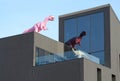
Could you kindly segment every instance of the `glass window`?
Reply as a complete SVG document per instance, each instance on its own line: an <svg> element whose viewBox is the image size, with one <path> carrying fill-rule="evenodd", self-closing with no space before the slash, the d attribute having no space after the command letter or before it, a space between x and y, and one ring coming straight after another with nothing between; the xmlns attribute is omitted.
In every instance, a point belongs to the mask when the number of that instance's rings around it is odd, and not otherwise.
<svg viewBox="0 0 120 81"><path fill-rule="evenodd" d="M58 62L66 60L65 58L53 53L51 53L47 51L40 48L36 47L36 58L35 56L36 60L35 64L37 65L40 65L52 63Z"/></svg>
<svg viewBox="0 0 120 81"><path fill-rule="evenodd" d="M99 13L91 15L91 50L92 52L99 51L104 51L104 20L103 13Z"/></svg>
<svg viewBox="0 0 120 81"><path fill-rule="evenodd" d="M77 33L78 37L79 35L82 31L86 31L87 36L86 34L85 38L84 36L81 42L81 47L77 46L78 49L83 50L87 52L91 51L90 50L90 16L89 15L87 16L79 17L78 20L78 26L77 29L78 27Z"/></svg>
<svg viewBox="0 0 120 81"><path fill-rule="evenodd" d="M81 41L81 47L77 45L76 48L91 54L92 55L93 55L99 58L101 63L104 64L104 12L101 12L93 14L82 16L80 16L75 18L69 19L64 21L64 42L65 42L74 37L80 36L79 35L82 31L86 31L87 35L84 37L83 38Z"/></svg>
<svg viewBox="0 0 120 81"><path fill-rule="evenodd" d="M104 52L103 51L99 51L97 52L93 52L91 55L98 57L100 60L100 64L103 64L104 66Z"/></svg>
<svg viewBox="0 0 120 81"><path fill-rule="evenodd" d="M77 28L76 19L71 19L67 20L63 23L65 23L64 26L64 33L65 31L64 36L64 42L65 42L71 38L77 36L77 31L76 33Z"/></svg>

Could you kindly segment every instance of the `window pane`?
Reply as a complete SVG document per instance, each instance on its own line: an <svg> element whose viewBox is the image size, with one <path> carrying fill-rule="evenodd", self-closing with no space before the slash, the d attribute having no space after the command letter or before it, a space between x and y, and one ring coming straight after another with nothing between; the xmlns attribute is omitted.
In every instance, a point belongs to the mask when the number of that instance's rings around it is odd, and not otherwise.
<svg viewBox="0 0 120 81"><path fill-rule="evenodd" d="M97 57L100 59L100 64L104 64L104 51L100 51L98 52L94 52L90 54Z"/></svg>
<svg viewBox="0 0 120 81"><path fill-rule="evenodd" d="M67 20L63 23L65 23L64 26L64 33L65 31L64 36L64 42L65 42L73 37L77 35L76 30L77 30L76 23L76 19L71 19Z"/></svg>
<svg viewBox="0 0 120 81"><path fill-rule="evenodd" d="M83 38L81 42L81 47L77 46L78 49L83 50L87 52L91 51L90 50L90 16L89 15L87 16L79 17L78 20L78 25L77 30L78 28L77 33L78 37L79 35L82 31L86 31L86 36L84 37Z"/></svg>
<svg viewBox="0 0 120 81"><path fill-rule="evenodd" d="M51 53L43 49L36 47L36 56L35 54L36 58L35 57L36 61L36 63L35 61L36 65L40 65L52 63L63 61L65 60L65 58L60 56L56 54Z"/></svg>
<svg viewBox="0 0 120 81"><path fill-rule="evenodd" d="M99 13L92 14L84 16L77 17L72 19L65 20L64 25L64 42L65 42L70 39L74 37L80 36L79 35L82 31L86 31L86 36L82 38L84 39L81 40L81 47L77 45L76 44L76 48L91 54L98 57L99 58L101 63L103 64L104 62L104 14L103 12L99 12Z"/></svg>
<svg viewBox="0 0 120 81"><path fill-rule="evenodd" d="M95 51L104 50L104 20L103 13L96 13L98 14L91 15L91 51Z"/></svg>

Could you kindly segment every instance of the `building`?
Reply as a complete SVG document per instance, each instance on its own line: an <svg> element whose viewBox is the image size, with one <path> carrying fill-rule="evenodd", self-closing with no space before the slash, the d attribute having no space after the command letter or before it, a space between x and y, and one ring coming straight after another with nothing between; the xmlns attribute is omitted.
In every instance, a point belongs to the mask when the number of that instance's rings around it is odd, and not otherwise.
<svg viewBox="0 0 120 81"><path fill-rule="evenodd" d="M120 42L119 44L120 39L119 37L120 23L115 14L113 10L109 4L105 5L85 10L59 16L59 41L56 41L40 34L33 32L30 33L17 35L0 39L0 81L120 81ZM69 47L64 44L67 40L75 36L78 36L80 32L85 31L87 32L87 33L86 38L85 36L81 43L82 47L83 48L76 47L79 49L83 51L88 57L83 56L81 57L75 57L73 52L72 51Z"/></svg>

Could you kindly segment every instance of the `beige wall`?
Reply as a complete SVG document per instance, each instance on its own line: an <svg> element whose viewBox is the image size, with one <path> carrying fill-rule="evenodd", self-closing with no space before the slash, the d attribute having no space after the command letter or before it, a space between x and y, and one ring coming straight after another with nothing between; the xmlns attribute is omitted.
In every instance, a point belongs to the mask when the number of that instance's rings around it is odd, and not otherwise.
<svg viewBox="0 0 120 81"><path fill-rule="evenodd" d="M110 45L111 43L111 69L113 73L117 74L117 76L115 77L119 78L119 80L116 81L120 81L120 59L119 57L120 53L120 30L119 32L120 28L120 22L117 17L113 10L112 9L111 7L110 10L110 29L111 35L110 33L111 37L110 39L111 41Z"/></svg>
<svg viewBox="0 0 120 81"><path fill-rule="evenodd" d="M101 81L112 81L111 78L112 72L110 68L103 66L102 65L91 62L90 60L84 59L84 81L97 81L97 68L101 69L101 74L102 72L101 76L101 78L102 76ZM118 81L117 79L116 81Z"/></svg>

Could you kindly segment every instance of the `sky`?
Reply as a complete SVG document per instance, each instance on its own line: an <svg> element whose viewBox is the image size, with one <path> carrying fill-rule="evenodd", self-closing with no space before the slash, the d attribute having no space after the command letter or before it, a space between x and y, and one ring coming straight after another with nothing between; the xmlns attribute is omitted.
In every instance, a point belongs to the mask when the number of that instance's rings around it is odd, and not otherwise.
<svg viewBox="0 0 120 81"><path fill-rule="evenodd" d="M50 15L53 15L55 17L54 21L49 21L47 24L47 26L48 30L39 32L41 34L50 38L58 41L59 33L58 29L59 25L59 16L61 15L68 14L74 12L99 6L107 4L109 4L111 5L119 20L120 20L120 0L0 0L0 38L8 37L10 36L22 34L23 31L27 29L32 27L32 26L38 22L40 22L44 20L44 18Z"/></svg>

